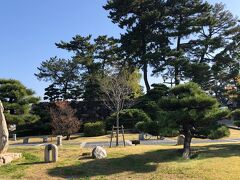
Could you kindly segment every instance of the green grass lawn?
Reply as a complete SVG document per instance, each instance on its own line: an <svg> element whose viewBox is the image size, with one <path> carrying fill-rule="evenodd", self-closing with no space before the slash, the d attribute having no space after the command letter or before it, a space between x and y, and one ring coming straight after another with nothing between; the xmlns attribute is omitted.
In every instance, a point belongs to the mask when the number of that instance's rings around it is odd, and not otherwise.
<svg viewBox="0 0 240 180"><path fill-rule="evenodd" d="M95 160L80 156L84 152L90 152L90 149L82 148L78 146L63 145L59 150L59 161L56 163L49 163L47 164L43 162L43 153L44 147L10 147L9 152L23 152L23 158L14 162L11 164L0 167L0 179L67 179L65 178L72 179L215 179L239 179L240 175L240 144L236 143L227 144L204 144L192 146L195 154L195 158L190 160L183 160L179 152L180 146L146 146L142 145L129 147L107 148L108 158L101 160Z"/></svg>

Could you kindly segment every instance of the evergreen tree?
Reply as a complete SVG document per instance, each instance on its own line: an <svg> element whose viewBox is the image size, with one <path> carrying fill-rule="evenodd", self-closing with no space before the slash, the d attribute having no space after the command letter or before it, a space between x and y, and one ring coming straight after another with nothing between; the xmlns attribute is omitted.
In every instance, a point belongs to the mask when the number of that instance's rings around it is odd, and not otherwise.
<svg viewBox="0 0 240 180"><path fill-rule="evenodd" d="M99 94L100 92L97 77L102 74L101 68L102 64L106 65L106 59L102 57L104 60L101 61L99 56L96 61L95 58L95 53L96 51L95 44L90 42L91 40L91 36L84 37L79 35L75 35L70 42L65 42L61 41L60 43L56 43L56 47L67 50L74 53L73 59L78 63L79 67L78 75L81 79L78 83L82 88L82 94L81 98L88 101L93 101L98 100Z"/></svg>
<svg viewBox="0 0 240 180"><path fill-rule="evenodd" d="M35 122L39 118L31 113L31 106L33 103L37 103L40 99L36 97L34 97L34 92L30 89L26 88L22 83L16 80L10 79L0 79L0 100L2 101L5 111L6 121L7 119L8 124L13 124L20 125L29 124Z"/></svg>
<svg viewBox="0 0 240 180"><path fill-rule="evenodd" d="M225 116L229 113L225 110L220 110L216 99L211 97L201 90L197 84L193 83L188 83L181 85L177 86L170 90L168 97L162 98L159 102L159 107L166 112L165 118L167 116L168 121L175 123L175 125L180 134L182 134L185 136L183 153L183 158L189 158L191 153L190 148L191 141L193 137L204 138L208 137L211 138L220 138L227 134L227 130L221 134L217 136L215 135L216 131L221 131L221 126L216 122Z"/></svg>
<svg viewBox="0 0 240 180"><path fill-rule="evenodd" d="M155 26L155 19L161 17L161 11L159 10L161 6L160 1L154 0L142 0L144 1L132 0L125 1L119 0L112 0L108 1L104 8L109 11L109 16L113 22L118 24L120 28L126 29L126 33L121 35L121 41L122 47L127 55L127 61L131 61L129 63L142 69L143 73L143 77L145 84L146 90L149 91L150 87L148 79L148 68L154 56L157 51L158 46L156 45L154 33L152 31L152 26ZM160 42L165 44L165 39L162 38Z"/></svg>
<svg viewBox="0 0 240 180"><path fill-rule="evenodd" d="M239 63L236 57L239 47L239 41L237 37L240 31L238 21L238 19L232 15L232 13L225 9L224 4L216 4L213 6L211 6L210 11L204 13L203 16L206 20L199 33L196 39L192 39L189 50L189 56L192 58L189 64L185 75L195 82L199 84L206 90L212 90L218 99L222 101L223 99L224 89L227 84L231 83L238 74Z"/></svg>
<svg viewBox="0 0 240 180"><path fill-rule="evenodd" d="M62 59L56 58L58 57L54 57L42 62L40 67L38 68L39 72L35 74L39 80L50 81L51 83L48 88L45 89L45 95L44 99L48 99L51 101L61 99L78 99L80 96L82 91L81 90L80 78L79 76L80 70L80 66L78 61L74 59L70 60Z"/></svg>
<svg viewBox="0 0 240 180"><path fill-rule="evenodd" d="M197 84L191 82L191 83L184 84L176 86L168 91L165 86L159 86L159 88L152 92L152 97L159 97L157 105L154 112L157 116L152 113L150 108L145 108L149 106L138 106L151 116L153 121L147 122L140 122L136 124L137 129L144 132L157 136L175 136L182 133L185 137L184 142L183 153L183 157L187 159L191 157L191 151L190 147L192 138L205 138L216 139L225 136L229 135L229 130L224 126L218 124L218 121L222 118L228 116L228 110L221 110L218 103L216 99L211 97L204 92Z"/></svg>

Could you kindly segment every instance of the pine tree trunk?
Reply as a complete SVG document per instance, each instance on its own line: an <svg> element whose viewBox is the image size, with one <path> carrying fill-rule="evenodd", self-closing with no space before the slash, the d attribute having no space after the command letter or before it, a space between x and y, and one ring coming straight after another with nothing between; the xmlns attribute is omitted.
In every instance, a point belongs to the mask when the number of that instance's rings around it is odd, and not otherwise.
<svg viewBox="0 0 240 180"><path fill-rule="evenodd" d="M145 82L146 91L149 92L150 90L150 86L148 81L147 72L148 74L147 65L148 64L144 63L143 70L144 84Z"/></svg>
<svg viewBox="0 0 240 180"><path fill-rule="evenodd" d="M183 157L185 159L189 159L191 154L191 148L190 150L191 141L192 137L190 133L188 133L184 134L185 137L184 142Z"/></svg>
<svg viewBox="0 0 240 180"><path fill-rule="evenodd" d="M179 73L178 66L175 66L175 73L174 77L175 85L179 85L180 83L179 75L180 77Z"/></svg>

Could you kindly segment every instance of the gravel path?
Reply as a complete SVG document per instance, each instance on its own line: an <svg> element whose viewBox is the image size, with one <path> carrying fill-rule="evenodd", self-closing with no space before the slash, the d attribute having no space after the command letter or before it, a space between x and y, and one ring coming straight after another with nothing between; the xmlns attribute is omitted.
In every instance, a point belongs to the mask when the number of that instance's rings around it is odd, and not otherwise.
<svg viewBox="0 0 240 180"><path fill-rule="evenodd" d="M176 140L166 138L163 140L141 140L140 143L142 145L176 145ZM207 139L197 140L192 140L192 144L210 143L218 143L235 142L240 142L240 138L237 138L233 139L225 139L211 140ZM92 147L98 146L109 147L109 142L86 142L83 147L87 148ZM132 145L131 141L127 140L126 143L127 146L131 146ZM120 141L120 146L123 145L122 141L121 143ZM113 146L115 146L115 142L113 142Z"/></svg>
<svg viewBox="0 0 240 180"><path fill-rule="evenodd" d="M91 148L97 146L109 147L110 144L109 141L106 141L102 142L63 142L63 145L78 145L85 148ZM141 140L140 143L142 145L176 145L176 140L166 138L163 140ZM217 143L236 142L240 142L240 138L235 138L233 139L215 139L217 140L201 139L202 140L196 139L192 140L192 144L211 143ZM16 144L12 144L9 146L44 146L50 143L32 143L26 144L18 143ZM126 146L132 146L132 144L130 140L126 140ZM123 142L121 140L118 145L123 146ZM115 141L113 141L112 146L116 146Z"/></svg>

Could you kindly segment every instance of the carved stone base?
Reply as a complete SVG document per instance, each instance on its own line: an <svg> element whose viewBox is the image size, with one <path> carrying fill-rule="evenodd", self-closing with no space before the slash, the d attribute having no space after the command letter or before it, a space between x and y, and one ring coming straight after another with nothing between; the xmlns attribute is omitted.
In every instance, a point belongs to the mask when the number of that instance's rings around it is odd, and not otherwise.
<svg viewBox="0 0 240 180"><path fill-rule="evenodd" d="M22 157L22 154L20 153L7 153L3 154L0 154L0 165L2 165L10 163L14 160L18 159Z"/></svg>

